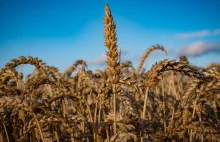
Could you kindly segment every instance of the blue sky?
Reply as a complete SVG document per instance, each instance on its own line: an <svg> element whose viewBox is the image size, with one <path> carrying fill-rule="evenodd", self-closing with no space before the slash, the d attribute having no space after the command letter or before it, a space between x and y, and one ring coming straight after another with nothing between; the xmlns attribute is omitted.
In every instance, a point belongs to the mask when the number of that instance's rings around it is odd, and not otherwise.
<svg viewBox="0 0 220 142"><path fill-rule="evenodd" d="M87 61L89 69L102 68L105 61L105 51L103 31L104 29L103 20L105 3L109 3L117 28L118 46L123 51L122 60L131 60L136 68L142 54L151 46L157 44L163 45L167 50L169 55L169 59L177 59L179 55L188 55L190 62L198 66L205 66L212 62L220 62L220 10L218 7L220 4L220 0L125 0L46 0L0 0L0 68L4 67L4 65L12 59L21 55L38 57L48 64L58 67L62 72L78 59L83 59ZM148 68L154 63L167 57L160 51L155 51L147 60L144 66Z"/></svg>

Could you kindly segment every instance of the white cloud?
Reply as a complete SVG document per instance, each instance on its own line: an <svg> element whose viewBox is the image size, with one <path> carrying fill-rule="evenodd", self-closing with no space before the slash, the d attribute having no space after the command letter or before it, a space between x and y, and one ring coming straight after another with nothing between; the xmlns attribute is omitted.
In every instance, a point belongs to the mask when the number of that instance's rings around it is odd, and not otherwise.
<svg viewBox="0 0 220 142"><path fill-rule="evenodd" d="M102 54L98 56L89 61L88 62L89 65L97 65L102 66L106 64L106 55L104 54Z"/></svg>
<svg viewBox="0 0 220 142"><path fill-rule="evenodd" d="M107 58L105 53L102 53L102 54L98 56L93 58L92 60L88 61L88 64L91 65L95 65L102 66L106 64L106 62ZM121 54L124 55L128 53L128 50L127 49L123 49L122 47L121 52Z"/></svg>
<svg viewBox="0 0 220 142"><path fill-rule="evenodd" d="M220 35L220 29L216 29L214 30L206 30L198 31L187 33L180 33L176 34L176 37L181 38L189 38L202 37L214 35Z"/></svg>
<svg viewBox="0 0 220 142"><path fill-rule="evenodd" d="M220 33L220 29L217 29L213 31L214 35L219 35Z"/></svg>
<svg viewBox="0 0 220 142"><path fill-rule="evenodd" d="M118 50L121 50L121 54L124 55L128 53L128 50L123 48L122 48Z"/></svg>
<svg viewBox="0 0 220 142"><path fill-rule="evenodd" d="M196 42L195 42L189 45L190 46L186 46L182 48L181 48L178 54L179 55L194 56L199 56L207 53L212 52L220 53L220 43L208 43L204 41L198 41Z"/></svg>

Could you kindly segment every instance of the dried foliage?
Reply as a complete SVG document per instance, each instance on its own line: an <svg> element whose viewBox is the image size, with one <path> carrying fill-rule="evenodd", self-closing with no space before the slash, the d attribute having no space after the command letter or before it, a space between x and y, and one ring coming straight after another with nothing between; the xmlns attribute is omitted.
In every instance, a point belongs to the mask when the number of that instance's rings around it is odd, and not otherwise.
<svg viewBox="0 0 220 142"><path fill-rule="evenodd" d="M157 45L150 48L144 54L137 69L135 69L130 61L124 63L120 63L120 56L118 49L114 22L108 4L105 9L105 16L104 20L105 28L104 32L105 38L105 44L107 48L107 69L103 70L88 70L85 60L78 60L69 68L64 73L60 73L56 67L48 66L41 60L37 58L20 56L19 59L13 59L2 68L0 74L0 142L10 142L14 141L23 142L36 141L51 142L55 141L62 142L77 141L81 142L88 141L106 142L153 141L220 141L220 76L219 63L212 64L203 69L194 66L190 64L186 57L180 57L180 62L173 60L170 61L166 59L153 65L149 71L141 70L143 63L151 52L157 49L165 51L164 47ZM24 79L22 72L18 72L15 68L23 64L27 64L35 66L35 71Z"/></svg>

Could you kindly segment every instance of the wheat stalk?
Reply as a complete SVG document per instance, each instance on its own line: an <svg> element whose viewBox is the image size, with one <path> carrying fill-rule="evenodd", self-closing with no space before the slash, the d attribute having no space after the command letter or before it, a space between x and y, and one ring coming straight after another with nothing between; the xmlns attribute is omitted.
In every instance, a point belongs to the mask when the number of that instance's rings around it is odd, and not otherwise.
<svg viewBox="0 0 220 142"><path fill-rule="evenodd" d="M111 10L109 8L108 3L105 8L105 13L104 22L105 28L104 32L105 40L105 45L108 49L107 53L106 51L107 59L107 72L109 79L108 77L109 82L113 85L113 92L114 98L113 96L114 104L114 112L115 116L114 127L114 134L116 134L116 93L119 87L115 85L119 83L119 80L121 75L120 70L120 65L119 61L120 57L118 51L117 41L115 28L116 28L113 18L111 14Z"/></svg>
<svg viewBox="0 0 220 142"><path fill-rule="evenodd" d="M167 52L164 48L163 46L159 45L155 45L150 48L148 48L148 50L142 55L141 59L137 68L137 73L139 73L144 63L147 58L152 52L156 50L160 50L164 51L167 56L168 56Z"/></svg>

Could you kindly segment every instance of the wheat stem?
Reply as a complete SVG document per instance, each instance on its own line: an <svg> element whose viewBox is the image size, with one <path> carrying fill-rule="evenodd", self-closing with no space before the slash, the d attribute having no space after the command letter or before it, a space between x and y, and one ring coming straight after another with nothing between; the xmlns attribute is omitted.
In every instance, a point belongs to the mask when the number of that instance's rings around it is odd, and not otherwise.
<svg viewBox="0 0 220 142"><path fill-rule="evenodd" d="M40 134L42 141L45 142L41 128L38 120L35 118L35 120L37 124Z"/></svg>
<svg viewBox="0 0 220 142"><path fill-rule="evenodd" d="M7 142L11 142L9 140L9 138L8 134L7 129L4 123L3 122L3 126L5 131Z"/></svg>
<svg viewBox="0 0 220 142"><path fill-rule="evenodd" d="M145 98L144 96L145 100L144 98L144 104L142 118L142 133L141 138L142 136L141 141L143 141L144 137L144 123L146 112L146 108L147 104L148 96L149 87L147 87L145 94Z"/></svg>

